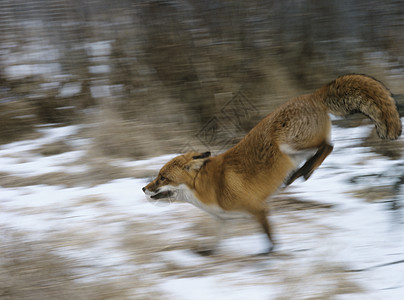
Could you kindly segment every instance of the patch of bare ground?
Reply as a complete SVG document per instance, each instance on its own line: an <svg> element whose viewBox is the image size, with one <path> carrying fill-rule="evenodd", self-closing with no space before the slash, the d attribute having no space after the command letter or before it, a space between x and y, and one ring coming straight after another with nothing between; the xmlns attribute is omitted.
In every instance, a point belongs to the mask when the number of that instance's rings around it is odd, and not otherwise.
<svg viewBox="0 0 404 300"><path fill-rule="evenodd" d="M124 157L134 159L145 158L179 151L187 141L187 134L181 131L181 127L172 120L168 120L164 125L157 125L149 121L143 120L124 119L116 109L106 106L94 116L95 120L94 126L89 126L84 134L92 138L93 141L89 149L90 155L99 157L120 158ZM169 117L169 114L159 112L159 119L165 117ZM153 110L152 114L157 114Z"/></svg>
<svg viewBox="0 0 404 300"><path fill-rule="evenodd" d="M363 139L361 146L366 147L370 147L373 152L380 155L384 156L390 159L395 160L402 158L403 152L404 142L400 140L392 140L394 141L380 139L377 134L375 129L372 129L368 136Z"/></svg>
<svg viewBox="0 0 404 300"><path fill-rule="evenodd" d="M34 125L38 123L38 119L36 115L33 114L32 106L29 101L12 101L8 102L0 103L0 143L6 143L23 140L39 136L34 131Z"/></svg>
<svg viewBox="0 0 404 300"><path fill-rule="evenodd" d="M369 187L360 189L352 190L351 193L352 193L358 198L364 199L369 202L378 202L391 201L396 196L396 192L394 190L393 186L378 186L376 187Z"/></svg>
<svg viewBox="0 0 404 300"><path fill-rule="evenodd" d="M116 179L135 177L144 178L143 176L154 174L154 172L145 170L137 171L130 168L120 167L114 166L102 161L91 162L83 160L70 165L80 165L81 161L87 167L84 171L75 173L59 172L51 172L39 175L25 177L12 175L12 174L4 172L0 172L0 186L7 188L27 186L44 184L47 185L55 185L68 187L87 186L93 186L106 183Z"/></svg>
<svg viewBox="0 0 404 300"><path fill-rule="evenodd" d="M47 156L55 155L67 152L73 150L71 146L66 143L67 142L60 140L62 141L57 141L52 143L41 145L43 146L36 150L42 155Z"/></svg>
<svg viewBox="0 0 404 300"><path fill-rule="evenodd" d="M280 271L278 275L279 279L282 283L282 294L276 298L279 300L294 299L306 299L317 300L334 299L337 295L352 294L358 294L363 292L362 287L353 281L347 274L347 269L342 266L332 262L328 261L325 254L324 258L315 263L308 269L303 272L300 270L292 268L285 268L286 271Z"/></svg>
<svg viewBox="0 0 404 300"><path fill-rule="evenodd" d="M104 280L97 282L81 282L78 277L76 271L81 268L80 262L53 254L55 247L51 241L44 242L32 241L25 239L23 234L2 228L2 242L0 246L0 299L110 299L160 299L158 292L152 292L139 294L135 292L137 286L146 286L151 284L146 282L148 281L131 274L125 278L117 278L110 280Z"/></svg>
<svg viewBox="0 0 404 300"><path fill-rule="evenodd" d="M281 195L278 195L271 198L269 203L272 211L287 211L306 210L325 209L329 209L333 208L333 205L328 203L320 203L315 201L307 200L302 200L295 197L291 196L286 193L282 193Z"/></svg>
<svg viewBox="0 0 404 300"><path fill-rule="evenodd" d="M25 177L16 176L8 173L0 173L0 185L5 188L19 187L37 185L41 184L52 185L64 185L67 187L71 187L77 185L77 180L70 174L62 172L52 172L41 175Z"/></svg>

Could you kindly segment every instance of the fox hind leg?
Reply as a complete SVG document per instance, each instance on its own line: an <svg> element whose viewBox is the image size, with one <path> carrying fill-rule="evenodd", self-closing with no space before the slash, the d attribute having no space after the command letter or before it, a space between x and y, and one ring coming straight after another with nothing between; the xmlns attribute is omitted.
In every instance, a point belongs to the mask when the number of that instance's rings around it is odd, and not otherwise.
<svg viewBox="0 0 404 300"><path fill-rule="evenodd" d="M319 167L328 155L332 152L333 148L333 146L327 142L323 142L320 146L315 154L309 159L308 159L304 165L293 173L288 179L285 183L286 186L289 185L294 182L297 178L302 177L306 180L312 175L315 169Z"/></svg>

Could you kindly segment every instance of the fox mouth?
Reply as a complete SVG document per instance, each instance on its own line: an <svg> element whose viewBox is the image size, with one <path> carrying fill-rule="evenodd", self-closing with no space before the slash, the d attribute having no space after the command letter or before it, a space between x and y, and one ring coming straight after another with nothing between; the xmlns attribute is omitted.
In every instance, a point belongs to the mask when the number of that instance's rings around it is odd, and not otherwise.
<svg viewBox="0 0 404 300"><path fill-rule="evenodd" d="M170 191L164 191L159 193L158 193L154 195L150 196L150 198L155 199L169 198L170 197L174 195L174 193Z"/></svg>

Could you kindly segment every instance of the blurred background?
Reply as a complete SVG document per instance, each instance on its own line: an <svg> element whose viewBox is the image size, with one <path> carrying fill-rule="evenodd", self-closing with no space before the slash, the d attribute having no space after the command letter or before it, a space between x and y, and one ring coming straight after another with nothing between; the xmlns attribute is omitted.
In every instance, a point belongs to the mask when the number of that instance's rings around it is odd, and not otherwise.
<svg viewBox="0 0 404 300"><path fill-rule="evenodd" d="M396 95L404 94L403 76L404 44L404 7L401 1L256 1L195 0L163 1L122 0L118 1L4 0L0 4L0 141L5 142L20 138L41 123L97 123L98 132L93 132L97 147L103 154L136 158L180 151L191 144L190 148L200 148L200 140L195 136L215 116L222 120L219 112L234 95L241 93L258 112L241 126L225 131L223 139L236 140L275 107L292 96L310 91L345 73L365 73L383 81Z"/></svg>
<svg viewBox="0 0 404 300"><path fill-rule="evenodd" d="M141 189L171 156L159 156L193 150L222 151L232 146L261 119L290 97L309 92L345 73L363 73L381 80L394 94L401 112L404 107L404 1L346 0L334 1L296 0L270 1L248 0L118 0L0 0L0 299L203 299L206 290L210 299L335 299L339 296L358 294L368 299L401 299L404 291L403 137L389 144L374 137L368 122L363 117L334 122L335 150L308 182L297 182L270 202L278 252L270 258L256 255L262 245L260 228L251 222L238 223L230 229L221 252L211 257L203 257L191 251L208 245L212 224L210 216L188 204L152 203L146 201Z"/></svg>

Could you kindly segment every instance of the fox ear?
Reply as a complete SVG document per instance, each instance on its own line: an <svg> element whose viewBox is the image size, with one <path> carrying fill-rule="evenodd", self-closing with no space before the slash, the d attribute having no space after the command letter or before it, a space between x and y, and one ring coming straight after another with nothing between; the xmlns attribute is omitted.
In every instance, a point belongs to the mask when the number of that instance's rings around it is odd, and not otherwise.
<svg viewBox="0 0 404 300"><path fill-rule="evenodd" d="M208 152L201 153L201 154L194 156L193 157L194 161L196 159L201 159L206 158L211 156L211 152L208 151Z"/></svg>
<svg viewBox="0 0 404 300"><path fill-rule="evenodd" d="M206 152L192 157L192 160L186 164L184 168L188 171L193 170L199 170L206 162L210 156L211 154L210 152Z"/></svg>

